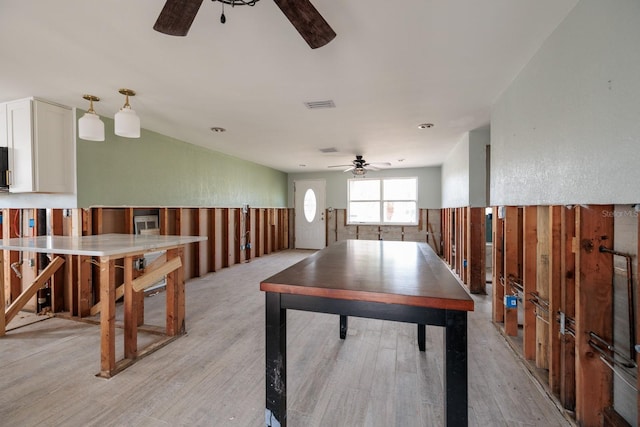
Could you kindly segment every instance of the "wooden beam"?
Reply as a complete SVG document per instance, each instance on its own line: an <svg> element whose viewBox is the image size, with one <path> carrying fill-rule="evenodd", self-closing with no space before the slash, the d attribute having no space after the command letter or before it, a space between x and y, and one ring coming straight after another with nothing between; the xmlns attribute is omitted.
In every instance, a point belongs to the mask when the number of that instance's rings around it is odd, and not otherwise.
<svg viewBox="0 0 640 427"><path fill-rule="evenodd" d="M549 387L555 396L560 396L560 386L562 377L559 325L556 320L557 313L561 310L561 260L562 256L561 247L562 236L561 235L561 218L562 206L551 206L549 209L549 236L550 240L549 263L549 317Z"/></svg>
<svg viewBox="0 0 640 427"><path fill-rule="evenodd" d="M129 359L135 359L137 355L137 339L138 299L135 294L132 284L133 278L133 256L125 256L124 259L124 342L124 358Z"/></svg>
<svg viewBox="0 0 640 427"><path fill-rule="evenodd" d="M12 303L6 310L4 314L5 320L5 325L9 323L15 316L34 295L36 295L37 291L44 286L46 282L58 269L65 262L63 258L57 256L35 279Z"/></svg>
<svg viewBox="0 0 640 427"><path fill-rule="evenodd" d="M145 269L145 273L132 281L132 288L135 292L139 292L156 283L168 274L183 266L180 257L176 257L153 269L149 268Z"/></svg>
<svg viewBox="0 0 640 427"><path fill-rule="evenodd" d="M468 252L467 267L469 274L469 279L468 283L470 292L476 294L486 294L486 245L485 224L486 220L484 208L469 208L468 220L468 224L467 228L468 232L467 244Z"/></svg>
<svg viewBox="0 0 640 427"><path fill-rule="evenodd" d="M575 319L575 251L574 245L575 235L575 210L563 206L561 214L561 303L560 309L567 317ZM561 335L561 370L562 368L560 391L560 400L563 407L571 411L575 411L576 387L575 380L575 338L568 333Z"/></svg>
<svg viewBox="0 0 640 427"><path fill-rule="evenodd" d="M115 306L115 262L108 257L99 257L100 295L100 300L102 303L100 320L101 334L101 354L100 371L99 376L107 378L111 377L116 371L115 322L115 317L116 313Z"/></svg>
<svg viewBox="0 0 640 427"><path fill-rule="evenodd" d="M537 281L536 277L537 271L537 206L528 206L524 208L523 225L523 289L523 305L524 309L523 330L523 356L528 360L535 360L536 350L536 323L535 308L531 300L531 294L536 291Z"/></svg>
<svg viewBox="0 0 640 427"><path fill-rule="evenodd" d="M504 294L504 289L502 282L504 275L504 222L503 218L499 218L501 208L497 206L493 208L492 221L492 278L493 300L492 306L493 312L493 321L497 323L504 321L504 304L503 300Z"/></svg>
<svg viewBox="0 0 640 427"><path fill-rule="evenodd" d="M505 294L510 295L512 292L509 283L509 278L519 278L519 261L518 257L519 249L519 234L518 219L519 215L518 211L518 207L512 206L505 207L504 230L504 279L505 283L504 290ZM517 308L508 308L504 307L504 329L506 334L510 336L517 336L518 332L518 312Z"/></svg>
<svg viewBox="0 0 640 427"><path fill-rule="evenodd" d="M549 276L550 238L549 234L550 230L549 211L549 206L539 206L537 210L537 229L538 235L537 258L537 280L536 291L541 301L549 302ZM536 338L537 343L536 360L536 368L549 369L549 315L541 309L537 309L537 315Z"/></svg>
<svg viewBox="0 0 640 427"><path fill-rule="evenodd" d="M590 332L595 333L608 342L612 342L613 270L612 254L599 252L599 246L613 250L613 205L590 205L586 207L576 206L576 237L578 248L576 253L576 420L579 425L600 425L604 409L612 405L612 372L600 359L597 353L589 344Z"/></svg>
<svg viewBox="0 0 640 427"><path fill-rule="evenodd" d="M181 335L185 333L185 296L183 268L176 268L167 275L166 284L166 296L167 300L166 307L166 332L168 336ZM183 255L183 250L180 248L167 251L168 264L177 258L181 262Z"/></svg>

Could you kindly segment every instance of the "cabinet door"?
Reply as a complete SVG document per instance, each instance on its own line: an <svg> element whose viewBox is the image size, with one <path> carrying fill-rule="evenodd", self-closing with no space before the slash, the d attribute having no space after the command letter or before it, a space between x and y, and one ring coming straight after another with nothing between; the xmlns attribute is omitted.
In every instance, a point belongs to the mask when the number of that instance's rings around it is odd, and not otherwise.
<svg viewBox="0 0 640 427"><path fill-rule="evenodd" d="M10 192L29 192L36 191L34 187L32 160L33 156L32 135L32 120L31 99L27 99L18 101L7 103L7 129L9 153L10 187Z"/></svg>
<svg viewBox="0 0 640 427"><path fill-rule="evenodd" d="M7 124L7 106L5 102L0 105L0 147L8 147Z"/></svg>
<svg viewBox="0 0 640 427"><path fill-rule="evenodd" d="M33 148L34 152L33 161L34 191L56 193L74 193L74 171L75 161L73 139L73 121L71 109L38 100L33 100L34 128Z"/></svg>

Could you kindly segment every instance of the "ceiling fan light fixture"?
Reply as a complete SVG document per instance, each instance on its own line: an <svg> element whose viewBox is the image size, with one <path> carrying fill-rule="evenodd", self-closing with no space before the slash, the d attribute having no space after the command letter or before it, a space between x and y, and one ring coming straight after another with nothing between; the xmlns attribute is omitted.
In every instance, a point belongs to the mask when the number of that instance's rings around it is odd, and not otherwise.
<svg viewBox="0 0 640 427"><path fill-rule="evenodd" d="M93 108L93 101L97 102L101 99L96 96L84 94L82 98L90 101L90 106L88 111L78 121L78 136L82 139L92 141L104 141L105 137L104 124Z"/></svg>
<svg viewBox="0 0 640 427"><path fill-rule="evenodd" d="M125 104L118 113L115 114L114 120L115 134L119 136L130 138L140 138L140 118L132 108L129 103L129 96L134 96L136 95L135 91L128 89L120 89L118 92L126 96Z"/></svg>

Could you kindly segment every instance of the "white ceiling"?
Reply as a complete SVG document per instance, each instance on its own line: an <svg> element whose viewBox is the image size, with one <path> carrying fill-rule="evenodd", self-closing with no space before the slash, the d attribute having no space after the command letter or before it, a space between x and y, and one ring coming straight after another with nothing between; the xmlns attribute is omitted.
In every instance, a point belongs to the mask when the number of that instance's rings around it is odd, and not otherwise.
<svg viewBox="0 0 640 427"><path fill-rule="evenodd" d="M311 0L338 35L327 45L312 51L271 0L261 0L253 7L225 7L226 24L220 24L221 3L205 0L187 37L171 37L151 29L164 4L164 0L0 0L0 101L36 96L86 110L88 106L81 96L86 92L103 98L95 107L98 114L112 118L125 101L117 89L127 86L139 94L130 101L147 129L287 172L328 170L326 166L349 163L357 153L370 162L391 162L393 168L439 165L465 132L488 125L492 104L572 8L578 0ZM333 100L335 109L308 110L303 102ZM335 147L339 152L325 155L318 149ZM419 123L434 123L433 129L419 130ZM211 126L225 127L226 133L211 133Z"/></svg>

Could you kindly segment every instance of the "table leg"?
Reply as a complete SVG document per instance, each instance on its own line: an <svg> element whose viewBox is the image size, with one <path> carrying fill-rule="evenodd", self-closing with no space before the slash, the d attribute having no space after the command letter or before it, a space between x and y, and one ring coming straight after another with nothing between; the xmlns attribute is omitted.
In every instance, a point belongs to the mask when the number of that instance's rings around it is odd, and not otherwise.
<svg viewBox="0 0 640 427"><path fill-rule="evenodd" d="M418 324L417 327L417 333L419 350L422 352L426 352L426 332L425 325L423 324Z"/></svg>
<svg viewBox="0 0 640 427"><path fill-rule="evenodd" d="M445 424L449 426L468 426L468 391L467 368L467 311L446 310L444 341L445 354L444 361L445 374L444 378L445 398Z"/></svg>
<svg viewBox="0 0 640 427"><path fill-rule="evenodd" d="M348 316L344 315L340 315L340 339L346 339L347 332L348 328Z"/></svg>
<svg viewBox="0 0 640 427"><path fill-rule="evenodd" d="M167 336L183 335L186 331L185 322L185 290L183 266L181 266L166 276L166 296L167 300L166 319L167 319L166 326ZM176 257L182 257L183 255L181 248L168 250L166 256L168 261ZM183 260L182 265L185 265Z"/></svg>
<svg viewBox="0 0 640 427"><path fill-rule="evenodd" d="M109 257L100 257L99 261L100 269L100 291L101 311L100 315L101 337L101 370L99 375L103 377L110 378L116 367L115 356L115 268L114 261L109 259Z"/></svg>
<svg viewBox="0 0 640 427"><path fill-rule="evenodd" d="M137 307L138 299L132 287L133 273L133 256L126 256L124 259L124 342L124 357L127 359L135 359L137 355L137 347L138 305Z"/></svg>
<svg viewBox="0 0 640 427"><path fill-rule="evenodd" d="M286 310L281 308L281 297L280 293L267 292L265 301L266 311L266 395L265 426L270 427L287 427L286 408Z"/></svg>

